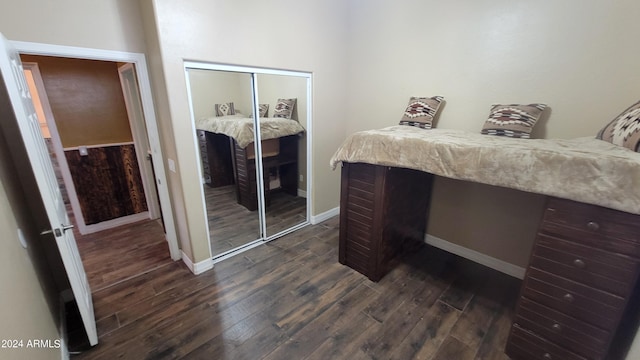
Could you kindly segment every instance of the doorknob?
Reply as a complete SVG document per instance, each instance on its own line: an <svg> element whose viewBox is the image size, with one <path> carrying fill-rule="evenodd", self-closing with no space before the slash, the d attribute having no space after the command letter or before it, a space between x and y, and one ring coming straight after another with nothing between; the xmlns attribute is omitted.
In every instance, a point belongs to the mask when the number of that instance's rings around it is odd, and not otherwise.
<svg viewBox="0 0 640 360"><path fill-rule="evenodd" d="M40 235L44 235L53 233L56 237L60 237L65 232L70 229L74 228L74 224L71 224L67 225L61 225L61 228L57 228L53 229L45 230L40 233Z"/></svg>

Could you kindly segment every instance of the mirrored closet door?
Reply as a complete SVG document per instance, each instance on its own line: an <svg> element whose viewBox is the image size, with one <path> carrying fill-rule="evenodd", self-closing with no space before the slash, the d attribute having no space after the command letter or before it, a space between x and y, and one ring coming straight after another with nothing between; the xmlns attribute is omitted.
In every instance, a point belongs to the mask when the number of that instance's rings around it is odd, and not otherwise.
<svg viewBox="0 0 640 360"><path fill-rule="evenodd" d="M309 223L308 145L310 116L310 74L266 69L253 69L205 63L187 62L185 66L195 136L199 147L200 174L210 241L214 261L293 231Z"/></svg>

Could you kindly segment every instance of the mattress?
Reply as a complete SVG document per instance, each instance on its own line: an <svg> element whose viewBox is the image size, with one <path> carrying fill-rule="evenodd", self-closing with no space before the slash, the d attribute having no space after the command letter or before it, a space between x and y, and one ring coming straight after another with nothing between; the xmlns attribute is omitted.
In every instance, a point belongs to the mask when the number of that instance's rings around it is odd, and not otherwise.
<svg viewBox="0 0 640 360"><path fill-rule="evenodd" d="M380 129L357 132L348 137L331 158L330 165L334 170L340 162L359 163L357 162L419 170L450 178L487 184L568 199L640 215L640 153L591 137L568 139L519 139L486 135L451 129L434 129L428 130L407 126L398 125Z"/></svg>
<svg viewBox="0 0 640 360"><path fill-rule="evenodd" d="M242 115L231 115L227 116L213 117L202 118L196 121L196 129L227 135L235 139L240 147L244 148L249 144L254 141L254 126L253 119ZM290 135L300 134L306 130L295 120L280 118L260 118L260 134L262 140L273 139Z"/></svg>

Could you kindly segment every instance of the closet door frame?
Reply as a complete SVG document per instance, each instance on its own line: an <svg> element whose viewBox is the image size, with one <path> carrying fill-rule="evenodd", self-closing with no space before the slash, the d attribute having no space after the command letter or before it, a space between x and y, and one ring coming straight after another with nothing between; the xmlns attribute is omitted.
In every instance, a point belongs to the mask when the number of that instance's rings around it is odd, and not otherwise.
<svg viewBox="0 0 640 360"><path fill-rule="evenodd" d="M184 68L191 113L193 118L193 109L191 89L188 70L201 70L224 71L247 74L251 75L253 117L254 129L259 129L259 108L258 75L269 75L292 76L306 79L306 124L302 124L306 130L306 167L305 171L306 183L306 208L305 221L277 233L267 236L265 193L264 183L257 180L258 209L260 228L260 238L234 249L218 254L213 254L209 243L212 260L214 264L228 258L270 241L274 240L308 225L311 223L311 210L313 201L312 162L311 150L312 146L312 108L313 104L312 97L312 73L308 72L243 66L196 61L184 61ZM254 131L254 139L256 166L256 179L262 179L264 170L262 162L262 153L260 131ZM210 237L210 231L208 223L204 188L200 189L202 207L207 233ZM196 132L195 121L192 117L191 125L194 138ZM198 161L198 172L202 173L202 164ZM197 142L194 142L195 154L199 151Z"/></svg>

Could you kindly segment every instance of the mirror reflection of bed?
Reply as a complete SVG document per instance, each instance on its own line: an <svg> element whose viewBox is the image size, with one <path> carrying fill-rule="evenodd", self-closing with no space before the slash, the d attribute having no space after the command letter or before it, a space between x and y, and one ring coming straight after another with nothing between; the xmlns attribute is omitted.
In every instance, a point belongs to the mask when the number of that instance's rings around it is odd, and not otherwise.
<svg viewBox="0 0 640 360"><path fill-rule="evenodd" d="M203 188L212 252L214 257L250 243L255 240L271 236L307 221L306 175L307 161L306 147L307 129L307 79L293 76L262 74L255 74L261 142L260 150L256 149L254 139L253 95L252 74L248 73L214 70L188 69L188 77L192 109L200 152ZM266 233L262 234L258 201L259 192L256 171L256 154L261 154L262 164Z"/></svg>

